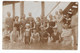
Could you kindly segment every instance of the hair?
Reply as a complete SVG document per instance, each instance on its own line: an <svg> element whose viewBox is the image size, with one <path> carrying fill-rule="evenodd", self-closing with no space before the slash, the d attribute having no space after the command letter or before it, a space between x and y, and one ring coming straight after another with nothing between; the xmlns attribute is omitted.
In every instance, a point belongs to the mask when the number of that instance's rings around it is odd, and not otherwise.
<svg viewBox="0 0 80 53"><path fill-rule="evenodd" d="M63 11L62 9L59 9L59 13L63 14ZM61 10L62 12L60 12Z"/></svg>
<svg viewBox="0 0 80 53"><path fill-rule="evenodd" d="M6 15L11 16L11 13L9 12L6 13L8 14Z"/></svg>
<svg viewBox="0 0 80 53"><path fill-rule="evenodd" d="M14 17L17 18L19 18L19 16Z"/></svg>
<svg viewBox="0 0 80 53"><path fill-rule="evenodd" d="M29 12L28 15L31 16L32 16L31 12Z"/></svg>

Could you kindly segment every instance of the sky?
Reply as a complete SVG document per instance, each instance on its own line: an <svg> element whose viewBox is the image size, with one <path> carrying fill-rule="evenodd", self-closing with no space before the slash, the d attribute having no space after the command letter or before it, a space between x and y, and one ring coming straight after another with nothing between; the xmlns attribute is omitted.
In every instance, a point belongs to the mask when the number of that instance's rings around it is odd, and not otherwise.
<svg viewBox="0 0 80 53"><path fill-rule="evenodd" d="M36 18L36 17L40 17L41 15L41 2L37 1L39 2L29 1L25 1L24 4L24 13L26 16L27 17L28 17L28 13L31 12L33 17ZM11 18L13 16L12 5L10 4L11 5L7 5L3 6L3 22L7 16L7 12L10 12L11 14ZM52 1L48 2L50 1L47 2L46 0L45 5L45 17L47 15L58 2L50 2ZM68 5L70 2L61 2L51 13L53 15L54 15L56 10L57 11L60 9L64 10ZM20 3L16 3L15 6L15 16L19 16L20 18Z"/></svg>

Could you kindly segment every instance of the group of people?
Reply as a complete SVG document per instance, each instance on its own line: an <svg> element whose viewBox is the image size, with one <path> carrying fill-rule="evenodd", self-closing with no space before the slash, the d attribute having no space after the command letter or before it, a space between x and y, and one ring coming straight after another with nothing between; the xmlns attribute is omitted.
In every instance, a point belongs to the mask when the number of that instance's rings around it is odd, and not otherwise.
<svg viewBox="0 0 80 53"><path fill-rule="evenodd" d="M62 43L63 45L66 44L66 45L70 42L71 45L72 43L72 39L73 41L72 37L74 37L71 35L73 35L71 26L69 24L65 23L64 22L63 20L65 19L62 9L59 9L59 11L56 11L54 16L53 17L50 13L49 17L49 21L47 18L48 17L37 17L36 20L33 18L31 13L29 13L29 17L26 18L24 14L20 19L20 20L19 22L19 17L17 16L14 18L10 18L10 14L8 11L8 17L5 21L5 25L6 25L8 32L9 30L10 36L10 41L16 43L14 42L20 41L25 43L26 44L37 43L41 42L42 43L47 43L51 42Z"/></svg>

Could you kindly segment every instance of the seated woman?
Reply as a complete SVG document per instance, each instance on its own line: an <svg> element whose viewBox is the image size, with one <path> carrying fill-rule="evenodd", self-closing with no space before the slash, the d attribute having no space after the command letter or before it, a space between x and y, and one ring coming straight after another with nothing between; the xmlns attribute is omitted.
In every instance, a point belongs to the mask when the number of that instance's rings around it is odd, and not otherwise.
<svg viewBox="0 0 80 53"><path fill-rule="evenodd" d="M72 45L72 29L68 28L68 25L66 23L63 30L62 28L62 32L61 37L63 38L62 45L66 46L70 44Z"/></svg>
<svg viewBox="0 0 80 53"><path fill-rule="evenodd" d="M37 33L36 29L33 29L33 33L31 35L31 42L36 43L38 43L40 41L40 37L38 31Z"/></svg>
<svg viewBox="0 0 80 53"><path fill-rule="evenodd" d="M17 42L19 37L19 32L17 31L17 27L15 26L14 25L13 30L11 33L10 37L10 41L13 43Z"/></svg>

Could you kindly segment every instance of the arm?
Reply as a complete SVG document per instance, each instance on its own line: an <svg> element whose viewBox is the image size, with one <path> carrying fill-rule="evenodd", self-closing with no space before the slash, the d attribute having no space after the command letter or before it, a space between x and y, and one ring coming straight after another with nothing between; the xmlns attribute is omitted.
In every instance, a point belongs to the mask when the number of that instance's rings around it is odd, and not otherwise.
<svg viewBox="0 0 80 53"><path fill-rule="evenodd" d="M33 39L33 33L31 33L31 39Z"/></svg>
<svg viewBox="0 0 80 53"><path fill-rule="evenodd" d="M48 34L47 32L48 36L49 38L50 36L49 32Z"/></svg>

